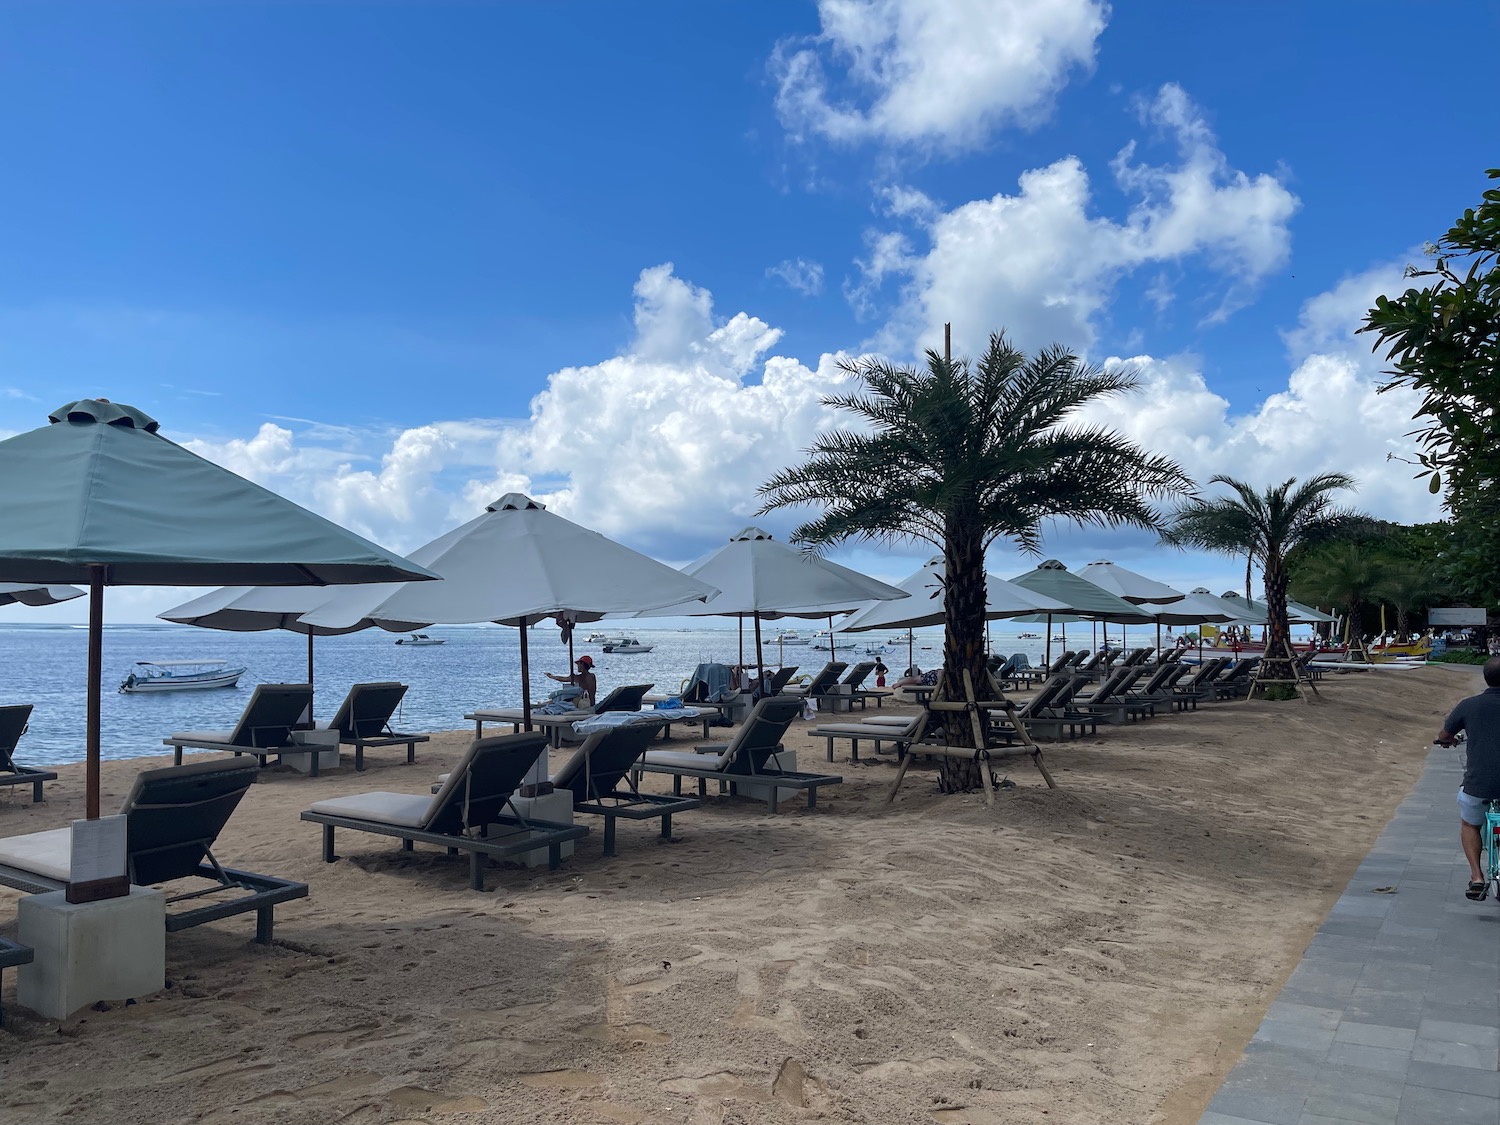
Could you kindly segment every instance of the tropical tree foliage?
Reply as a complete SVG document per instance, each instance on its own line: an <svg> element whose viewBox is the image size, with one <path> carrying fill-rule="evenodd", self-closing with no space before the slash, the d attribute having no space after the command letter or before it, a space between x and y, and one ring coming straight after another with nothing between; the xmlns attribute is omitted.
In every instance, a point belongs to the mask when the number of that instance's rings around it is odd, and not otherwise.
<svg viewBox="0 0 1500 1125"><path fill-rule="evenodd" d="M1392 365L1385 389L1411 387L1423 395L1418 414L1419 475L1427 476L1434 493L1445 487L1445 504L1453 518L1460 548L1452 559L1455 579L1480 602L1500 601L1500 187L1484 190L1479 207L1468 209L1438 242L1429 246L1430 264L1425 268L1408 267L1407 277L1428 280L1395 298L1380 296L1360 331L1375 333L1377 351L1383 349ZM1500 169L1490 169L1487 178L1500 181Z"/></svg>
<svg viewBox="0 0 1500 1125"><path fill-rule="evenodd" d="M1350 541L1334 544L1309 556L1298 571L1294 588L1300 600L1331 604L1342 608L1346 616L1351 649L1363 650L1363 610L1366 602L1376 599L1390 572L1388 559L1359 543Z"/></svg>
<svg viewBox="0 0 1500 1125"><path fill-rule="evenodd" d="M966 675L981 698L990 698L984 648L985 552L1002 538L1030 553L1040 549L1043 521L1058 519L1092 526L1160 529L1164 518L1156 502L1192 488L1176 462L1148 452L1104 427L1082 424L1073 417L1085 405L1130 392L1139 382L1132 370L1091 366L1058 345L1028 356L997 332L978 361L951 360L929 351L925 370L909 369L869 357L843 365L861 387L824 401L849 415L857 428L832 430L814 441L803 464L776 474L760 488L765 511L792 505L814 506L819 513L794 531L793 541L821 547L860 538L889 543L924 541L940 546L945 561L943 682L961 699ZM941 785L951 792L979 784L978 763L944 760ZM973 738L966 715L957 715L946 731L951 745L970 745Z"/></svg>
<svg viewBox="0 0 1500 1125"><path fill-rule="evenodd" d="M1247 482L1216 474L1209 483L1227 486L1228 495L1191 498L1173 516L1163 539L1172 544L1253 559L1263 570L1267 610L1267 654L1260 679L1290 680L1295 677L1287 659L1277 654L1290 651L1290 632L1287 618L1288 554L1300 546L1312 546L1370 530L1374 521L1357 511L1336 505L1334 494L1356 488L1354 479L1338 472L1315 476L1299 484L1295 478L1258 490Z"/></svg>

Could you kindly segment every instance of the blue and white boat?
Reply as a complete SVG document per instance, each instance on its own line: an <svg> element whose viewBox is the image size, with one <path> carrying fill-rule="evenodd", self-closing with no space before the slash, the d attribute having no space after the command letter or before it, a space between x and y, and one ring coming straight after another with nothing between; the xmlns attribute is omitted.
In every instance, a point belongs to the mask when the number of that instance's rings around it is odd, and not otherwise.
<svg viewBox="0 0 1500 1125"><path fill-rule="evenodd" d="M140 693L197 690L232 687L247 670L243 667L229 667L226 660L201 659L195 660L137 661L118 689L120 693Z"/></svg>

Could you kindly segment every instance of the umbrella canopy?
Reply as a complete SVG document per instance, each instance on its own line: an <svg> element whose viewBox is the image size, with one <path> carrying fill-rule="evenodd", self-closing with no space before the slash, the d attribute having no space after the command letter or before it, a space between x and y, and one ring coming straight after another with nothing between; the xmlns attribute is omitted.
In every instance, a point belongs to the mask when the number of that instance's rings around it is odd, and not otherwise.
<svg viewBox="0 0 1500 1125"><path fill-rule="evenodd" d="M1152 612L1157 623L1171 625L1184 625L1210 623L1227 623L1237 620L1241 608L1213 596L1206 588L1198 587L1178 601L1169 604L1151 603L1141 603L1141 609Z"/></svg>
<svg viewBox="0 0 1500 1125"><path fill-rule="evenodd" d="M411 558L438 575L443 581L341 591L301 618L304 624L323 629L348 629L367 623L400 633L436 624L491 622L520 626L560 613L575 621L596 619L606 613L652 609L685 602L699 606L716 588L555 514L524 495L512 493L489 505L483 514L411 553Z"/></svg>
<svg viewBox="0 0 1500 1125"><path fill-rule="evenodd" d="M1243 625L1264 625L1269 621L1265 604L1247 599L1241 594L1232 590L1221 594L1219 599L1228 604L1235 612L1234 624Z"/></svg>
<svg viewBox="0 0 1500 1125"><path fill-rule="evenodd" d="M32 585L21 583L0 583L0 606L13 604L18 602L30 606L43 606L55 604L83 596L86 591L69 585Z"/></svg>
<svg viewBox="0 0 1500 1125"><path fill-rule="evenodd" d="M0 580L39 583L88 581L90 588L88 694L86 729L86 817L99 816L99 697L102 655L103 592L105 585L195 585L246 582L273 584L352 583L431 578L429 573L279 496L193 454L158 434L158 422L138 410L102 400L79 400L49 415L49 425L0 442L0 477L8 485L0 494Z"/></svg>
<svg viewBox="0 0 1500 1125"><path fill-rule="evenodd" d="M1091 563L1081 569L1078 575L1120 598L1134 604L1146 603L1161 604L1180 601L1187 596L1169 586L1146 577L1107 560L1100 560Z"/></svg>
<svg viewBox="0 0 1500 1125"><path fill-rule="evenodd" d="M596 619L606 613L647 609L692 600L694 605L717 592L715 588L553 513L523 494L510 493L488 506L483 514L413 552L411 557L440 576L443 581L343 591L301 619L312 627L346 629L369 623L391 631L406 631L436 624L495 622L519 627L524 729L531 729L531 698L527 627L543 617L560 616L570 641L573 622ZM526 780L539 788L548 782L544 755Z"/></svg>
<svg viewBox="0 0 1500 1125"><path fill-rule="evenodd" d="M762 619L783 616L815 618L855 610L872 601L887 601L908 598L908 592L778 541L767 532L754 526L745 528L717 550L685 568L683 572L716 587L720 592L703 604L668 606L640 616L731 616L755 620L756 663L763 676L763 655L759 624Z"/></svg>
<svg viewBox="0 0 1500 1125"><path fill-rule="evenodd" d="M50 425L0 441L0 478L8 482L0 497L0 580L34 583L88 582L95 566L107 566L109 585L215 585L227 582L287 585L397 581L432 577L421 568L160 436L157 421L130 407L84 399L50 414Z"/></svg>
<svg viewBox="0 0 1500 1125"><path fill-rule="evenodd" d="M1067 607L1066 612L1081 617L1097 620L1127 623L1147 623L1154 620L1149 612L1105 590L1096 584L1071 573L1058 560L1046 560L1035 569L1010 580L1015 584L1059 602Z"/></svg>
<svg viewBox="0 0 1500 1125"><path fill-rule="evenodd" d="M1291 623L1308 624L1316 624L1333 623L1337 620L1334 616L1288 598L1287 605Z"/></svg>
<svg viewBox="0 0 1500 1125"><path fill-rule="evenodd" d="M907 600L876 601L867 604L840 624L839 631L853 632L883 629L910 629L944 624L943 600L944 562L940 556L934 556L921 569L896 585L910 596ZM1047 612L1066 613L1069 606L986 572L986 619L994 620Z"/></svg>

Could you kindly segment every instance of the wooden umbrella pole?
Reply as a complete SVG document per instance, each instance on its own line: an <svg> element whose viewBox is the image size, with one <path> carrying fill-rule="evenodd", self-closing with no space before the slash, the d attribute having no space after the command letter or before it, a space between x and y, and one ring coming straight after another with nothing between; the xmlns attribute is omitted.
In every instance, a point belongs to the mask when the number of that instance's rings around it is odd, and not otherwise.
<svg viewBox="0 0 1500 1125"><path fill-rule="evenodd" d="M1049 670L1051 666L1051 638L1052 616L1049 612L1046 617L1046 631L1045 654L1044 661Z"/></svg>
<svg viewBox="0 0 1500 1125"><path fill-rule="evenodd" d="M829 637L830 661L836 660L835 643L833 624L833 614L828 615Z"/></svg>
<svg viewBox="0 0 1500 1125"><path fill-rule="evenodd" d="M913 675L915 666L914 659L914 632L910 627L908 630L908 658L907 675Z"/></svg>
<svg viewBox="0 0 1500 1125"><path fill-rule="evenodd" d="M314 663L314 632L309 628L307 635L307 681L310 690L307 717L310 728L315 726L313 709Z"/></svg>
<svg viewBox="0 0 1500 1125"><path fill-rule="evenodd" d="M739 631L739 665L742 671L745 665L744 642L744 620L743 615L739 615L738 619Z"/></svg>
<svg viewBox="0 0 1500 1125"><path fill-rule="evenodd" d="M97 820L100 816L100 750L103 604L106 566L93 564L89 566L90 590L88 633L86 720L86 820Z"/></svg>

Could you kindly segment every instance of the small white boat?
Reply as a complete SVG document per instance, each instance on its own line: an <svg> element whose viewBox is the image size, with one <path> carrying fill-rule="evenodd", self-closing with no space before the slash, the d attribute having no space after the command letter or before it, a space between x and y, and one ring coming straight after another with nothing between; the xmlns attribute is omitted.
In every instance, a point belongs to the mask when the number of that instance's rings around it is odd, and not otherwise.
<svg viewBox="0 0 1500 1125"><path fill-rule="evenodd" d="M1028 632L1025 632L1018 634L1018 639L1041 639L1039 634Z"/></svg>
<svg viewBox="0 0 1500 1125"><path fill-rule="evenodd" d="M233 687L246 671L244 667L227 667L227 660L184 660L138 661L118 688L119 693L140 693L197 690Z"/></svg>
<svg viewBox="0 0 1500 1125"><path fill-rule="evenodd" d="M594 632L589 635L586 643L603 645L604 644L619 643L623 638L606 633Z"/></svg>
<svg viewBox="0 0 1500 1125"><path fill-rule="evenodd" d="M421 633L415 633L405 638L397 638L394 643L398 645L421 646L441 645L445 643L446 638L437 638Z"/></svg>
<svg viewBox="0 0 1500 1125"><path fill-rule="evenodd" d="M603 643L603 651L607 653L621 654L642 653L649 653L656 647L651 644L645 644L633 638L621 638Z"/></svg>
<svg viewBox="0 0 1500 1125"><path fill-rule="evenodd" d="M808 638L803 637L795 631L783 631L776 637L772 643L787 647L801 645L808 645L810 642Z"/></svg>

